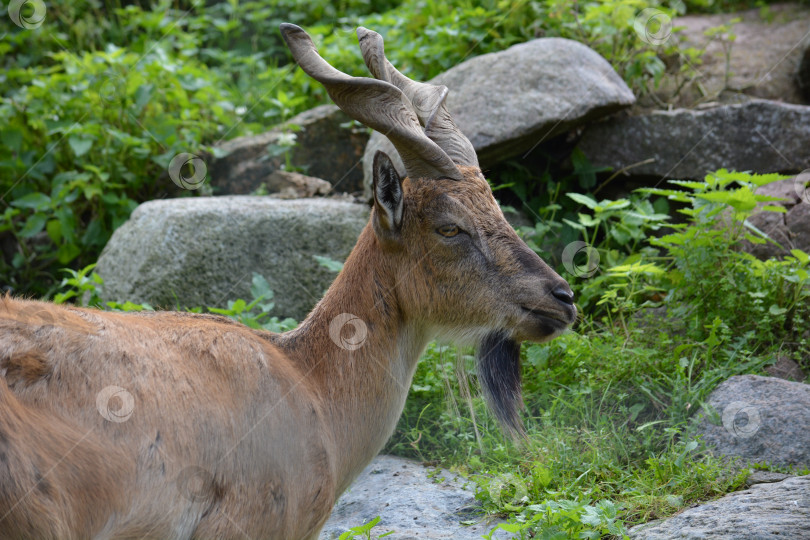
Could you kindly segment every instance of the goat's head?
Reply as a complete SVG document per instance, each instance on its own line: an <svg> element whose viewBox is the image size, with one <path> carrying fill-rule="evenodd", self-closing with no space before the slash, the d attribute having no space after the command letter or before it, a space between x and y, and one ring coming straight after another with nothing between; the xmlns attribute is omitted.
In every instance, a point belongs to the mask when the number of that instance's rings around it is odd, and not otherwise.
<svg viewBox="0 0 810 540"><path fill-rule="evenodd" d="M403 316L431 328L435 335L479 345L478 364L479 378L491 408L506 429L514 434L522 430L517 410L521 403L519 341L547 341L575 322L576 310L569 285L524 244L507 222L481 172L472 143L457 129L444 103L448 88L415 82L398 72L385 58L381 35L366 29L357 29L364 60L375 79L349 76L333 68L319 56L309 36L295 25L283 24L281 31L295 58L304 71L323 84L336 104L352 117L389 137L399 153L408 176L402 178L387 155L379 152L374 156L373 177L374 208L371 219L376 238L395 277L394 293Z"/></svg>

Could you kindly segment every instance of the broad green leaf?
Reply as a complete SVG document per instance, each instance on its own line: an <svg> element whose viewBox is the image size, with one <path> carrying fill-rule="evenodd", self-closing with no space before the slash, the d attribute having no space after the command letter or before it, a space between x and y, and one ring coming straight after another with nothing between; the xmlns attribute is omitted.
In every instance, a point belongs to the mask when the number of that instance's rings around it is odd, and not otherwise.
<svg viewBox="0 0 810 540"><path fill-rule="evenodd" d="M321 266L332 272L340 272L343 268L344 264L342 262L334 260L326 256L312 255L319 264Z"/></svg>
<svg viewBox="0 0 810 540"><path fill-rule="evenodd" d="M599 511L595 507L591 506L586 506L583 510L583 512L580 518L583 524L589 525L593 527L596 527L600 525L602 521L602 518Z"/></svg>
<svg viewBox="0 0 810 540"><path fill-rule="evenodd" d="M550 484L552 480L552 475L550 470L538 462L532 469L532 477L535 484L538 484L544 488Z"/></svg>
<svg viewBox="0 0 810 540"><path fill-rule="evenodd" d="M96 184L86 184L83 189L84 198L89 201L93 199L95 196L99 196L103 193L100 186Z"/></svg>
<svg viewBox="0 0 810 540"><path fill-rule="evenodd" d="M781 175L777 173L771 173L769 174L756 174L750 175L749 181L758 187L774 182L785 179L790 178L789 176Z"/></svg>
<svg viewBox="0 0 810 540"><path fill-rule="evenodd" d="M742 188L732 191L720 191L696 194L698 198L712 202L724 203L729 205L739 212L747 212L754 209L757 204L756 198L749 188Z"/></svg>
<svg viewBox="0 0 810 540"><path fill-rule="evenodd" d="M697 191L702 191L707 187L704 182L700 182L679 180L670 180L669 183Z"/></svg>
<svg viewBox="0 0 810 540"><path fill-rule="evenodd" d="M745 237L754 243L759 244L769 240L781 248L783 247L771 238L763 231L754 225L747 219L743 221L743 226L749 229L755 233L755 235L745 234ZM754 240L748 237L758 238Z"/></svg>
<svg viewBox="0 0 810 540"><path fill-rule="evenodd" d="M576 223L565 218L564 217L562 221L571 227L577 230L584 231L586 230L585 227L578 223Z"/></svg>
<svg viewBox="0 0 810 540"><path fill-rule="evenodd" d="M658 266L653 263L635 263L631 264L613 266L607 270L612 274L616 274L620 275L624 274L628 275L633 274L653 274L657 275L665 273L665 269Z"/></svg>
<svg viewBox="0 0 810 540"><path fill-rule="evenodd" d="M643 221L664 221L669 219L670 217L668 214L658 213L643 214L638 212L632 211L627 211L624 215L631 217L637 218Z"/></svg>
<svg viewBox="0 0 810 540"><path fill-rule="evenodd" d="M274 294L269 284L264 276L254 271L252 277L252 282L250 290L253 298L265 300L270 300L273 298Z"/></svg>
<svg viewBox="0 0 810 540"><path fill-rule="evenodd" d="M549 348L538 345L530 345L526 351L526 356L528 364L539 369L545 369L548 364L549 355L551 350Z"/></svg>
<svg viewBox="0 0 810 540"><path fill-rule="evenodd" d="M745 239L754 244L763 244L767 243L767 240L761 237L746 233L744 236Z"/></svg>
<svg viewBox="0 0 810 540"><path fill-rule="evenodd" d="M240 298L233 302L229 302L231 310L238 314L239 313L243 313L246 309L247 304L245 300Z"/></svg>
<svg viewBox="0 0 810 540"><path fill-rule="evenodd" d="M624 246L630 241L632 237L627 228L619 224L614 224L614 226L610 228L610 234L620 245Z"/></svg>
<svg viewBox="0 0 810 540"><path fill-rule="evenodd" d="M653 188L639 188L634 192L663 196L670 200L687 203L692 202L693 198L693 195L687 192L683 191L663 189Z"/></svg>
<svg viewBox="0 0 810 540"><path fill-rule="evenodd" d="M62 240L61 224L58 220L54 219L55 220L48 221L46 225L46 230L49 236L54 243L57 244Z"/></svg>
<svg viewBox="0 0 810 540"><path fill-rule="evenodd" d="M47 219L46 215L41 213L37 213L30 216L26 221L24 225L18 234L24 238L28 238L42 231L45 226Z"/></svg>
<svg viewBox="0 0 810 540"><path fill-rule="evenodd" d="M74 153L76 157L80 157L87 153L91 149L93 145L93 140L89 138L85 138L78 136L70 136L68 139L68 143Z"/></svg>
<svg viewBox="0 0 810 540"><path fill-rule="evenodd" d="M40 210L48 207L51 201L50 197L42 193L34 192L12 201L10 205L21 208L28 208Z"/></svg>
<svg viewBox="0 0 810 540"><path fill-rule="evenodd" d="M586 227L594 227L599 225L600 221L596 219L593 219L590 215L586 214L579 213L578 216L579 223Z"/></svg>
<svg viewBox="0 0 810 540"><path fill-rule="evenodd" d="M139 114L144 107L150 100L155 87L155 85L151 84L143 84L136 89L135 96L135 111Z"/></svg>
<svg viewBox="0 0 810 540"><path fill-rule="evenodd" d="M810 255L801 250L797 249L791 249L790 252L800 263L804 264L808 264L810 261Z"/></svg>
<svg viewBox="0 0 810 540"><path fill-rule="evenodd" d="M614 210L612 211L618 210L629 207L632 203L626 199L619 199L612 201L603 201L599 204L603 206L605 210Z"/></svg>
<svg viewBox="0 0 810 540"><path fill-rule="evenodd" d="M595 186L596 182L596 172L599 172L605 169L595 169L587 158L583 151L576 147L571 155L571 162L574 168L574 174L579 177L579 182L582 188L589 189Z"/></svg>
<svg viewBox="0 0 810 540"><path fill-rule="evenodd" d="M591 209L593 209L597 206L597 202L590 197L589 196L577 193L568 193L567 196L572 199L576 202L585 206Z"/></svg>
<svg viewBox="0 0 810 540"><path fill-rule="evenodd" d="M57 252L57 257L59 262L63 264L67 264L74 259L80 254L81 250L77 245L73 244L63 244Z"/></svg>

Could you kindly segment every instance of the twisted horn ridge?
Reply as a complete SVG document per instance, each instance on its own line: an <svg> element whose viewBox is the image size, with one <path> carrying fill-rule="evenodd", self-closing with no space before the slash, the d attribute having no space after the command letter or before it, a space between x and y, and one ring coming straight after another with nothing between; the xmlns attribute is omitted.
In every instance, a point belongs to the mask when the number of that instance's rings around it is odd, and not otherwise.
<svg viewBox="0 0 810 540"><path fill-rule="evenodd" d="M363 58L369 70L375 78L392 84L401 90L413 104L420 123L425 129L426 135L440 146L457 165L478 166L477 156L473 146L467 137L458 129L446 107L445 100L449 92L446 86L438 86L414 81L399 72L385 57L383 37L370 29L359 27L357 33Z"/></svg>
<svg viewBox="0 0 810 540"><path fill-rule="evenodd" d="M405 166L408 176L414 178L448 178L461 181L462 174L451 159L439 145L425 135L409 100L401 90L388 82L362 77L352 77L334 68L319 55L309 35L301 27L284 22L280 27L281 33L295 60L306 73L324 86L332 100L351 117L388 137L396 148Z"/></svg>

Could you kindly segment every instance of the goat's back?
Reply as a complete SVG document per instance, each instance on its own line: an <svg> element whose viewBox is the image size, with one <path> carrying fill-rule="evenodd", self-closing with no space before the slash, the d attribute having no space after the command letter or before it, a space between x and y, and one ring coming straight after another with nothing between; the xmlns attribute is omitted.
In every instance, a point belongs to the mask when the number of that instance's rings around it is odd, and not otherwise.
<svg viewBox="0 0 810 540"><path fill-rule="evenodd" d="M313 515L326 515L334 500L334 477L330 460L331 438L323 419L323 405L303 372L264 336L224 317L169 312L133 314L109 313L4 297L0 303L0 538L136 537L189 538L245 536L271 538L305 537ZM286 437L278 434L304 432L310 437ZM87 531L73 537L68 531Z"/></svg>

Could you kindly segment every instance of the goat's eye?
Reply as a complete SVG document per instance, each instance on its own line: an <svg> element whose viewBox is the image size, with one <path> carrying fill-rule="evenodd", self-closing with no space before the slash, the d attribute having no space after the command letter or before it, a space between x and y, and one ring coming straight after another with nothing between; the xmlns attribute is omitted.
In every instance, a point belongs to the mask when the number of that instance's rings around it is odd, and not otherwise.
<svg viewBox="0 0 810 540"><path fill-rule="evenodd" d="M438 228L437 232L443 236L448 237L453 237L457 235L460 231L459 227L455 225L445 225Z"/></svg>

